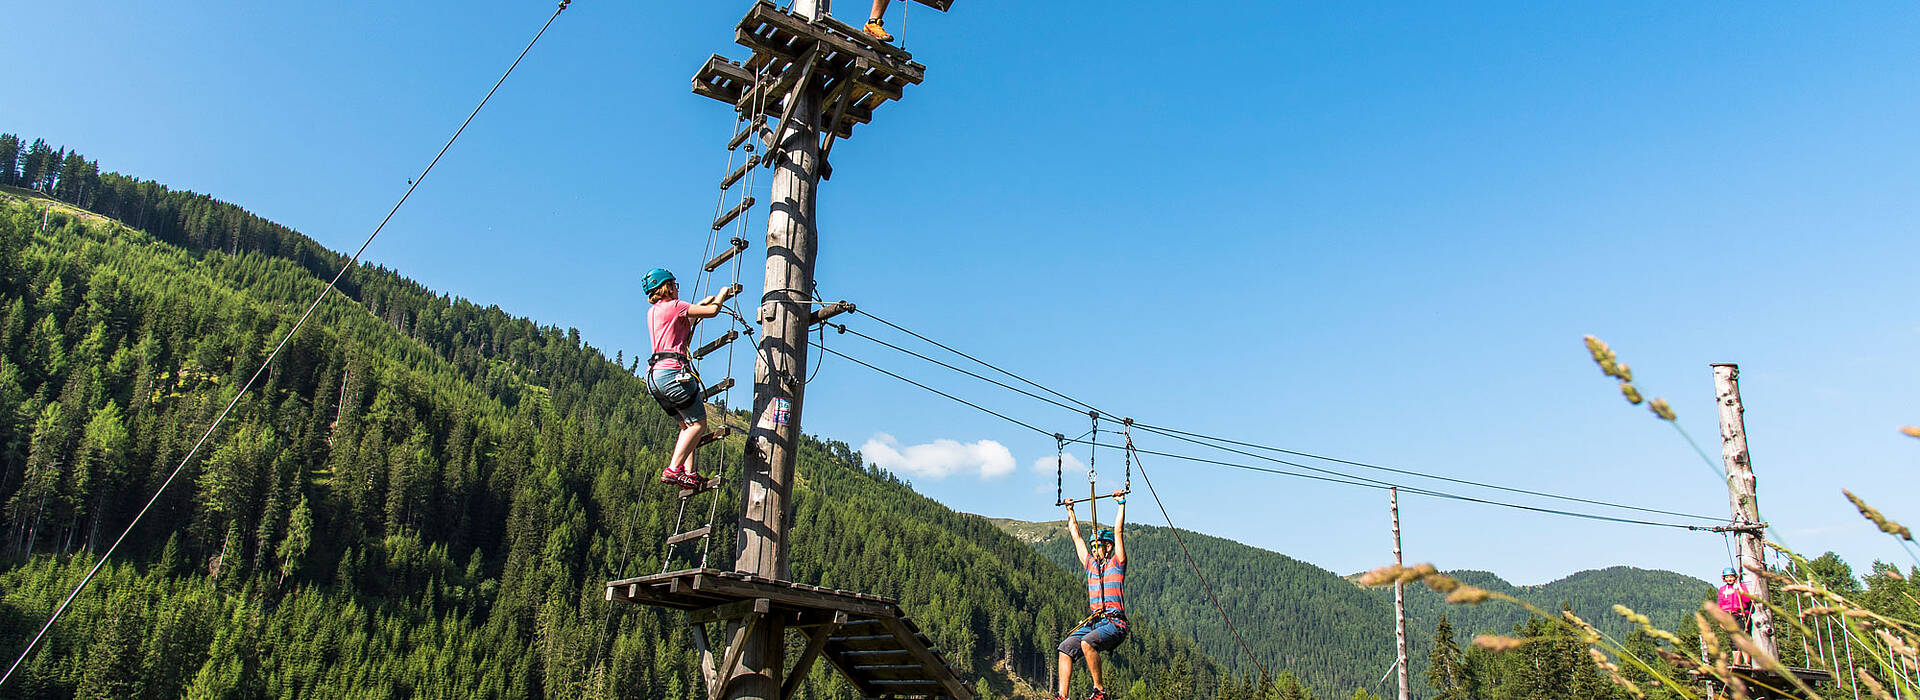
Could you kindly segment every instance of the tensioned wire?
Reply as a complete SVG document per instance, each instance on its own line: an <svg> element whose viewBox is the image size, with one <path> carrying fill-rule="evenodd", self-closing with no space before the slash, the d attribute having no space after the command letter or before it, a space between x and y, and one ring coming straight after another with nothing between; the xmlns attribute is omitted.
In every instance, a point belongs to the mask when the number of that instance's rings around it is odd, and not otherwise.
<svg viewBox="0 0 1920 700"><path fill-rule="evenodd" d="M310 304L298 320L279 341L257 369L235 394L123 531L99 558L82 579L58 606L0 679L1 687L36 648L48 632L180 474L248 392L277 358L279 354L310 318L327 296L336 290L339 282L357 263L363 254L472 122L572 0L561 0L557 8L458 128L409 186L403 195Z"/></svg>
<svg viewBox="0 0 1920 700"><path fill-rule="evenodd" d="M1203 464L1277 475L1383 490L1396 487L1407 493L1516 509L1545 514L1609 522L1702 531L1710 527L1611 516L1505 502L1388 482L1297 472L1274 468L1243 464L1178 453L1135 448L1136 454L1149 454ZM824 351L898 380L1051 438L1056 434L974 402L967 400L830 348L820 347ZM1077 438L1068 443L1121 449L1125 446Z"/></svg>
<svg viewBox="0 0 1920 700"><path fill-rule="evenodd" d="M1299 468L1377 484L1391 485L1384 481L1306 465L1252 453L1226 446L1233 445L1264 450L1392 473L1538 497L1641 512L1719 522L1724 518L1622 504L1599 500L1494 484L1366 463L1214 436L1136 421L1133 425L1145 431L1211 448ZM1124 418L1098 408L879 317L864 309L858 309L861 313L882 323L1057 397L1117 420ZM1066 404L953 365L852 329L836 325L845 332L894 350L1067 410L1081 411Z"/></svg>

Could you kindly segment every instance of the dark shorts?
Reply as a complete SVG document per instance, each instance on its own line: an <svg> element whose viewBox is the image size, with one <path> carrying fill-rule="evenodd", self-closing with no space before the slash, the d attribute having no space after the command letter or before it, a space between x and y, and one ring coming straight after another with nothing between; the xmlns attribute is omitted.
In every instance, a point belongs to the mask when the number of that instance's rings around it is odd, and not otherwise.
<svg viewBox="0 0 1920 700"><path fill-rule="evenodd" d="M663 409L683 424L700 422L706 419L705 405L700 401L701 386L698 377L692 371L675 369L651 370L647 376L647 384L651 394Z"/></svg>
<svg viewBox="0 0 1920 700"><path fill-rule="evenodd" d="M1124 641L1127 635L1127 629L1124 622L1103 618L1078 629L1058 646L1059 652L1076 660L1083 656L1081 644L1084 642L1098 652L1110 651Z"/></svg>

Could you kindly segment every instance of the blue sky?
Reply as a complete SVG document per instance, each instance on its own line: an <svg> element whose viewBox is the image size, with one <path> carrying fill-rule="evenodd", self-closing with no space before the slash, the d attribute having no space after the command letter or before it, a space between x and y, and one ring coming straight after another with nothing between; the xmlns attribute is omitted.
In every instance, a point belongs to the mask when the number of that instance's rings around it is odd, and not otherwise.
<svg viewBox="0 0 1920 700"><path fill-rule="evenodd" d="M1920 144L1920 8L1903 4L1801 7L1601 3L1221 3L1183 14L1167 3L1003 4L969 0L942 16L916 4L890 24L928 68L927 79L835 150L836 177L822 186L820 289L1105 408L1143 421L1450 476L1708 515L1726 513L1725 493L1672 429L1624 402L1585 356L1582 334L1604 337L1711 451L1718 445L1709 362L1740 362L1763 509L1794 547L1838 551L1855 564L1908 558L1856 515L1838 491L1850 487L1896 518L1920 519L1920 443L1895 431L1920 421L1920 317L1915 308ZM551 10L550 2L166 4L109 1L11 6L7 46L37 67L12 71L0 103L0 129L77 148L111 168L234 201L340 249L356 246ZM631 3L578 0L368 253L432 287L580 331L596 348L645 352L639 273L660 264L685 273L701 257L732 120L725 106L689 94L688 79L708 54L745 55L730 39L747 2ZM805 429L837 440L895 445L916 488L965 512L1052 519L1053 441L830 357L809 389ZM1403 499L1408 558L1538 583L1584 569L1625 563L1712 576L1727 560L1718 536L1574 520L1411 496ZM1383 493L1150 458L1148 465L1177 524L1290 554L1344 574L1389 560ZM829 346L1071 436L1086 418L988 388L847 335ZM1185 445L1140 437L1142 447L1192 453Z"/></svg>

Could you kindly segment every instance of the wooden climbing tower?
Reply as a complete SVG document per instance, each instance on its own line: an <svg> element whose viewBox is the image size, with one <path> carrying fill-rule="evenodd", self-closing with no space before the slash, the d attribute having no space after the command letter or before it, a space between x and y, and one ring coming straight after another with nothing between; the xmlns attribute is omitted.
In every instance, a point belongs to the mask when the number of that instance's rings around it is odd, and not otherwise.
<svg viewBox="0 0 1920 700"><path fill-rule="evenodd" d="M723 192L756 168L773 169L767 200L765 293L753 315L760 326L755 368L753 409L738 486L739 526L732 569L695 568L607 582L607 600L686 610L709 700L784 700L793 696L817 659L825 659L865 697L972 700L974 692L891 599L791 582L786 536L793 517L791 494L805 390L809 329L853 305L814 299L814 270L818 244L815 209L817 186L832 171L827 159L837 141L851 137L855 127L871 123L879 107L923 80L926 69L907 53L830 16L827 0L792 0L788 8L758 0L736 27L733 39L752 53L741 62L714 54L693 78L693 93L729 104L741 125L727 146L754 154L720 181ZM712 224L716 232L757 204L749 192ZM806 638L805 650L790 665L786 660L789 629ZM705 268L709 271L749 247L738 238ZM706 540L714 525L669 537L670 542ZM945 12L952 0L914 0ZM732 342L741 334L729 333L715 343ZM869 5L858 3L862 21Z"/></svg>

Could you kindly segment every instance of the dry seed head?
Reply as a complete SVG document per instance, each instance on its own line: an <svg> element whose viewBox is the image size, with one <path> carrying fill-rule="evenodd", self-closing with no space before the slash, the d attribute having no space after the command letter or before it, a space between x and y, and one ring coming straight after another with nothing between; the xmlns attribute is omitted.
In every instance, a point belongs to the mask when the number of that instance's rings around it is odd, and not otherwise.
<svg viewBox="0 0 1920 700"><path fill-rule="evenodd" d="M1658 417L1663 420L1672 421L1676 421L1676 415L1671 407L1665 399L1661 398L1655 398L1649 404L1650 410Z"/></svg>
<svg viewBox="0 0 1920 700"><path fill-rule="evenodd" d="M1827 606L1816 606L1802 611L1800 615L1803 619L1811 617L1832 615L1840 611L1839 609Z"/></svg>
<svg viewBox="0 0 1920 700"><path fill-rule="evenodd" d="M1731 632L1737 631L1740 629L1730 614L1720 609L1714 601L1708 601L1702 606L1707 615L1711 616L1712 621L1722 629Z"/></svg>
<svg viewBox="0 0 1920 700"><path fill-rule="evenodd" d="M1629 608L1623 605L1616 604L1612 606L1612 610L1617 614L1631 622L1643 626L1650 624L1650 620L1647 616L1640 614Z"/></svg>
<svg viewBox="0 0 1920 700"><path fill-rule="evenodd" d="M1462 584L1445 599L1452 604L1468 604L1477 605L1487 600L1491 596L1486 590L1470 585Z"/></svg>
<svg viewBox="0 0 1920 700"><path fill-rule="evenodd" d="M1422 563L1414 565L1413 570L1418 576L1423 577L1433 576L1438 574L1436 567L1430 563Z"/></svg>
<svg viewBox="0 0 1920 700"><path fill-rule="evenodd" d="M1861 683L1869 689L1875 697L1881 700L1894 700L1894 697L1888 693L1885 687L1864 668L1856 668L1856 674Z"/></svg>
<svg viewBox="0 0 1920 700"><path fill-rule="evenodd" d="M1388 565L1371 570L1361 575L1358 580L1361 585L1369 587L1374 587L1390 583L1398 578L1403 567L1396 565Z"/></svg>
<svg viewBox="0 0 1920 700"><path fill-rule="evenodd" d="M1615 377L1625 382L1630 382L1634 380L1631 372L1630 366L1625 363L1616 362L1615 368L1616 372Z"/></svg>
<svg viewBox="0 0 1920 700"><path fill-rule="evenodd" d="M1644 399L1637 389L1632 384L1627 381L1620 381L1620 388L1623 395L1631 404L1638 405L1642 403Z"/></svg>
<svg viewBox="0 0 1920 700"><path fill-rule="evenodd" d="M1903 581L1907 578L1897 571L1898 570L1890 569L1883 574L1897 581Z"/></svg>
<svg viewBox="0 0 1920 700"><path fill-rule="evenodd" d="M1473 640L1473 644L1494 653L1500 653L1515 649L1524 644L1525 640L1499 635L1479 635Z"/></svg>
<svg viewBox="0 0 1920 700"><path fill-rule="evenodd" d="M1905 426L1900 429L1902 433L1908 436L1916 438L1920 438L1920 426Z"/></svg>
<svg viewBox="0 0 1920 700"><path fill-rule="evenodd" d="M1708 618L1704 614L1696 613L1694 617L1701 639L1702 647L1706 649L1719 649L1719 638L1714 626L1708 622ZM1706 606L1717 612L1719 611L1710 600Z"/></svg>
<svg viewBox="0 0 1920 700"><path fill-rule="evenodd" d="M1609 360L1612 356L1612 352L1605 342L1592 335L1586 335L1583 339L1586 346L1593 358L1598 363L1603 363Z"/></svg>
<svg viewBox="0 0 1920 700"><path fill-rule="evenodd" d="M1562 610L1563 617L1574 625L1579 628L1585 641L1590 644L1595 643L1601 638L1600 633L1591 625L1579 617L1569 610Z"/></svg>
<svg viewBox="0 0 1920 700"><path fill-rule="evenodd" d="M1853 503L1863 516L1876 524L1883 532L1900 537L1911 542L1914 538L1909 528L1887 518L1877 510L1849 491L1843 489L1843 494Z"/></svg>

